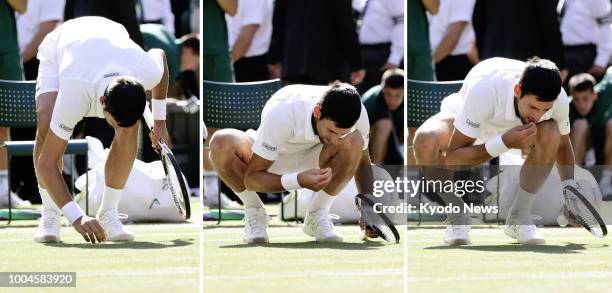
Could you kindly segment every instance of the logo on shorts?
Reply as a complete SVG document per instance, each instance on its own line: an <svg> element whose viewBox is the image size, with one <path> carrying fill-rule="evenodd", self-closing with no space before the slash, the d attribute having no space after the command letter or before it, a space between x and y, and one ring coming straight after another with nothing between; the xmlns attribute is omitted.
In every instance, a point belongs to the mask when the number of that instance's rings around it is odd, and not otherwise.
<svg viewBox="0 0 612 293"><path fill-rule="evenodd" d="M66 125L62 123L62 124L59 125L59 127L68 132L72 132L73 130L73 128L71 128Z"/></svg>
<svg viewBox="0 0 612 293"><path fill-rule="evenodd" d="M270 151L274 151L273 152L277 151L277 147L272 146L264 142L263 141L262 146L265 148Z"/></svg>
<svg viewBox="0 0 612 293"><path fill-rule="evenodd" d="M475 128L479 128L480 126L480 124L472 121L468 119L466 119L466 124L467 124L472 127Z"/></svg>
<svg viewBox="0 0 612 293"><path fill-rule="evenodd" d="M107 78L121 75L118 73L120 72L112 72L114 73L109 73L104 75L103 78Z"/></svg>

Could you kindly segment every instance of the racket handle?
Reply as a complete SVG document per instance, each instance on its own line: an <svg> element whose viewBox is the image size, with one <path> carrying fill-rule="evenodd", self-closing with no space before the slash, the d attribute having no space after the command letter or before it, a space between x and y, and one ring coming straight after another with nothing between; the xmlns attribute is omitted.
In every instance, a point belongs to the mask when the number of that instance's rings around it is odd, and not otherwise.
<svg viewBox="0 0 612 293"><path fill-rule="evenodd" d="M147 104L144 111L143 116L147 125L149 129L152 129L154 124L154 121L152 113Z"/></svg>

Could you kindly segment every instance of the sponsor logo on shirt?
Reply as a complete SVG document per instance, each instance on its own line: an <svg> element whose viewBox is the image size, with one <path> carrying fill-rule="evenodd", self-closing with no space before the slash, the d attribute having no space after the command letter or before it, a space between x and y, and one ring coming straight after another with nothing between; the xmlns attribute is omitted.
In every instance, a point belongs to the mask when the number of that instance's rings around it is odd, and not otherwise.
<svg viewBox="0 0 612 293"><path fill-rule="evenodd" d="M479 128L480 126L480 124L472 121L468 119L466 119L466 124L474 128Z"/></svg>
<svg viewBox="0 0 612 293"><path fill-rule="evenodd" d="M108 73L103 76L103 78L107 78L121 75L118 73L120 72L114 72L112 73Z"/></svg>
<svg viewBox="0 0 612 293"><path fill-rule="evenodd" d="M273 152L277 151L277 147L272 146L264 142L263 141L262 146L268 150Z"/></svg>
<svg viewBox="0 0 612 293"><path fill-rule="evenodd" d="M71 128L66 125L62 123L62 124L59 125L60 128L68 132L72 132L73 130L73 128Z"/></svg>

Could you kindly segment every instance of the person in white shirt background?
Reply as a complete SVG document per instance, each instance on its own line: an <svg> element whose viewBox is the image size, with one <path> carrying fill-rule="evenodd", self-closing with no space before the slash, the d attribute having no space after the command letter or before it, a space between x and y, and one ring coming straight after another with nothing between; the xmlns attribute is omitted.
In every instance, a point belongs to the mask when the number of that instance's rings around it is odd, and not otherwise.
<svg viewBox="0 0 612 293"><path fill-rule="evenodd" d="M379 84L383 73L388 69L402 67L404 58L404 1L390 0L367 0L361 14L361 25L359 29L358 35L361 52L366 74L362 83L357 86L360 93L364 93L371 88ZM362 4L353 2L353 7Z"/></svg>
<svg viewBox="0 0 612 293"><path fill-rule="evenodd" d="M463 80L473 66L467 55L475 44L475 35L472 23L472 16L476 0L441 0L438 13L435 15L428 13L429 21L429 33L431 45L433 49L433 61L435 65L436 77L438 81L442 81Z"/></svg>
<svg viewBox="0 0 612 293"><path fill-rule="evenodd" d="M603 77L609 62L612 57L612 33L611 0L560 0L558 6L558 10L562 17L560 26L569 74L567 81L575 74L584 73L589 73L599 80Z"/></svg>
<svg viewBox="0 0 612 293"><path fill-rule="evenodd" d="M175 34L175 17L172 12L170 0L139 0L141 9L140 12L140 23L152 23L163 24L166 28L171 34Z"/></svg>
<svg viewBox="0 0 612 293"><path fill-rule="evenodd" d="M244 82L268 80L270 76L268 70L267 53L271 42L272 32L273 0L239 0L238 3L237 13L233 16L226 14L226 19L228 31L228 38L231 51L231 56L234 68L236 82Z"/></svg>

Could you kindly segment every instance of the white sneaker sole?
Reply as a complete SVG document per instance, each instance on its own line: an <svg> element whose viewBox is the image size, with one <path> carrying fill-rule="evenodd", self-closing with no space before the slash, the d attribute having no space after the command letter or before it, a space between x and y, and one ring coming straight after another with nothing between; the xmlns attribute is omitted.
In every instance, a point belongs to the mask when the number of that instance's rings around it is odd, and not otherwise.
<svg viewBox="0 0 612 293"><path fill-rule="evenodd" d="M106 240L106 241L117 242L129 242L134 241L134 235L125 233L127 234L123 234L115 235L111 237L107 235Z"/></svg>
<svg viewBox="0 0 612 293"><path fill-rule="evenodd" d="M61 242L61 240L59 236L53 235L44 235L40 236L35 236L34 238L34 242L39 243L57 243Z"/></svg>
<svg viewBox="0 0 612 293"><path fill-rule="evenodd" d="M247 238L243 238L243 242L246 244L260 244L269 243L269 239L266 235L266 237L261 237Z"/></svg>
<svg viewBox="0 0 612 293"><path fill-rule="evenodd" d="M339 235L322 238L316 236L315 233L311 232L307 227L308 226L304 226L302 230L307 235L315 238L316 241L321 242L343 242L343 238L340 236Z"/></svg>
<svg viewBox="0 0 612 293"><path fill-rule="evenodd" d="M471 244L471 243L470 239L445 239L445 243L448 245L455 246L463 245L467 245Z"/></svg>

